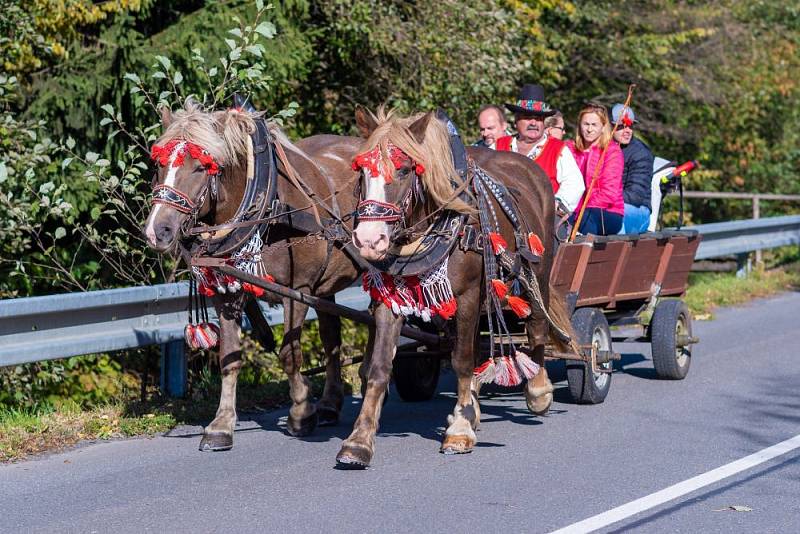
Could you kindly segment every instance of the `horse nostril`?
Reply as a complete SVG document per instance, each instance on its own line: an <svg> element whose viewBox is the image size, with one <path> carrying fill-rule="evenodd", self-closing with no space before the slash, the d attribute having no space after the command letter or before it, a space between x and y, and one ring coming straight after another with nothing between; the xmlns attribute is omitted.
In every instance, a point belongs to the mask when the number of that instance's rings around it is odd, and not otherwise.
<svg viewBox="0 0 800 534"><path fill-rule="evenodd" d="M387 234L381 233L378 238L374 243L373 248L379 251L383 251L387 249L389 244L389 239Z"/></svg>
<svg viewBox="0 0 800 534"><path fill-rule="evenodd" d="M168 225L158 225L155 232L158 243L166 243L171 242L174 236L174 232L172 228Z"/></svg>

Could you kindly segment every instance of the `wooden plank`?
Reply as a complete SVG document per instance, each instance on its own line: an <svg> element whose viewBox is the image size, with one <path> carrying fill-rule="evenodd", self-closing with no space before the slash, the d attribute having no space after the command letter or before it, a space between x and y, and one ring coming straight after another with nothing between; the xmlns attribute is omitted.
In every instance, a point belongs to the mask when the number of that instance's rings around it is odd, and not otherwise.
<svg viewBox="0 0 800 534"><path fill-rule="evenodd" d="M615 295L621 279L622 274L625 270L628 258L632 247L630 242L622 243L622 249L618 258L612 277L608 290L608 294L609 300L608 307L614 307L616 303Z"/></svg>
<svg viewBox="0 0 800 534"><path fill-rule="evenodd" d="M591 237L590 235L586 242L582 244L580 254L572 280L569 287L569 292L579 292L588 266L590 256L592 255L593 247Z"/></svg>

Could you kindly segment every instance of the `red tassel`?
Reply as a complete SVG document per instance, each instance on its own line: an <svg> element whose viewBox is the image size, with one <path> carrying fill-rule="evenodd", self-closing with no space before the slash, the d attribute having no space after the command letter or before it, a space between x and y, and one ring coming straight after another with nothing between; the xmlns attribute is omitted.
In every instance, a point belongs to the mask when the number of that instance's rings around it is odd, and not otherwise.
<svg viewBox="0 0 800 534"><path fill-rule="evenodd" d="M432 311L438 314L443 320L448 320L456 313L457 309L457 303L455 299L451 299L434 307L433 307Z"/></svg>
<svg viewBox="0 0 800 534"><path fill-rule="evenodd" d="M531 359L528 355L520 351L515 351L515 358L517 366L524 377L529 380L538 374L540 366Z"/></svg>
<svg viewBox="0 0 800 534"><path fill-rule="evenodd" d="M214 289L204 284L200 284L198 287L198 292L202 295L206 297L213 297L216 293Z"/></svg>
<svg viewBox="0 0 800 534"><path fill-rule="evenodd" d="M499 299L504 299L508 292L508 288L506 284L501 280L497 279L493 279L491 281L494 291Z"/></svg>
<svg viewBox="0 0 800 534"><path fill-rule="evenodd" d="M512 311L520 318L527 318L531 313L531 309L529 303L523 299L519 297L515 296L509 296L508 299L508 304Z"/></svg>
<svg viewBox="0 0 800 534"><path fill-rule="evenodd" d="M517 370L515 362L508 356L503 356L497 359L497 371L495 379L496 384L506 387L510 387L518 385L522 382L519 372Z"/></svg>
<svg viewBox="0 0 800 534"><path fill-rule="evenodd" d="M490 358L481 365L474 370L474 374L476 379L479 383L490 383L495 381L496 373L496 366L494 362L494 359Z"/></svg>
<svg viewBox="0 0 800 534"><path fill-rule="evenodd" d="M259 298L265 294L265 290L262 288L253 284L248 283L244 282L241 286L244 291L252 294L256 297ZM268 274L261 277L267 282L274 283L275 281L274 277Z"/></svg>
<svg viewBox="0 0 800 534"><path fill-rule="evenodd" d="M489 232L489 237L492 248L495 255L499 255L503 253L507 248L507 243L505 239L499 233Z"/></svg>
<svg viewBox="0 0 800 534"><path fill-rule="evenodd" d="M528 236L528 242L530 250L537 255L540 256L544 255L545 248L537 234L531 232Z"/></svg>
<svg viewBox="0 0 800 534"><path fill-rule="evenodd" d="M216 324L210 323L200 323L196 324L188 324L185 328L185 339L188 346L194 350L203 350L217 347L219 340L219 328Z"/></svg>

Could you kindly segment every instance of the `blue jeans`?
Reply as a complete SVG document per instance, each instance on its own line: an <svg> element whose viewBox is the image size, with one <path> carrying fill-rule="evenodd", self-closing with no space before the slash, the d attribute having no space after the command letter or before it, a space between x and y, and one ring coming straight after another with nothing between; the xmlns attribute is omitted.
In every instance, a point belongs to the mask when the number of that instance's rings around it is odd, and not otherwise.
<svg viewBox="0 0 800 534"><path fill-rule="evenodd" d="M579 230L580 234L609 235L618 234L622 226L623 216L600 208L586 208ZM575 212L570 219L571 223L574 225L576 221L578 212Z"/></svg>
<svg viewBox="0 0 800 534"><path fill-rule="evenodd" d="M645 206L636 206L626 203L624 205L624 213L623 226L620 233L625 234L636 234L646 232L650 221L651 210Z"/></svg>

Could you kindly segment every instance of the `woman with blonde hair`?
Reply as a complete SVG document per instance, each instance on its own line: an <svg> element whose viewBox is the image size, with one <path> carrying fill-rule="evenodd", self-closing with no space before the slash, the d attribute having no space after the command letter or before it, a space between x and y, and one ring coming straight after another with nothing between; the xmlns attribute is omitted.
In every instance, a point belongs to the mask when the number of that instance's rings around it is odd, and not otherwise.
<svg viewBox="0 0 800 534"><path fill-rule="evenodd" d="M624 212L622 178L624 163L623 153L617 142L612 139L610 122L605 107L601 105L589 104L578 114L576 139L565 142L572 152L583 175L586 188L586 192L573 217L574 224L582 205L587 204L579 229L582 234L608 235L617 234L621 230ZM590 185L594 178L594 186Z"/></svg>

